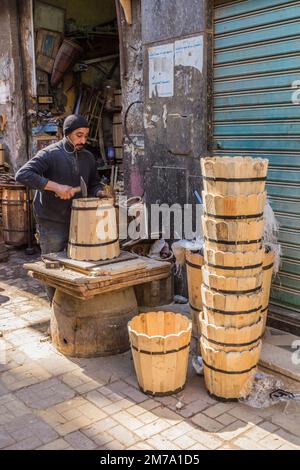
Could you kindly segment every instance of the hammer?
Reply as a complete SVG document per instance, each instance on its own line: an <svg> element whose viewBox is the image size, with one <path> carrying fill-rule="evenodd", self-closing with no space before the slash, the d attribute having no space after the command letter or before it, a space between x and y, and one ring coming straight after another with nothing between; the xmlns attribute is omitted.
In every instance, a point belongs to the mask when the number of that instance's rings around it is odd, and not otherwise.
<svg viewBox="0 0 300 470"><path fill-rule="evenodd" d="M81 175L80 180L80 186L75 188L75 193L79 193L80 192L82 193L82 197L85 198L87 197L87 187L85 181Z"/></svg>

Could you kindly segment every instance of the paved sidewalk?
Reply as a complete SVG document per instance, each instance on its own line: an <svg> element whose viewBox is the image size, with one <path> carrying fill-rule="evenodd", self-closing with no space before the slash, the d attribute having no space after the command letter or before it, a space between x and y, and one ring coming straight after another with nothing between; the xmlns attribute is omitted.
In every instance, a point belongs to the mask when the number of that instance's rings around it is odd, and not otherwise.
<svg viewBox="0 0 300 470"><path fill-rule="evenodd" d="M50 313L42 286L36 281L28 277L21 265L29 259L21 250L12 250L9 262L0 264L0 348L0 449L157 449L161 450L184 449L195 450L218 449L300 449L300 405L295 402L289 404L281 403L268 409L254 409L239 403L219 403L209 397L205 389L203 378L196 375L190 366L187 384L183 392L175 396L154 399L139 392L130 353L104 358L78 359L64 357L53 348L48 335L49 317Z"/></svg>

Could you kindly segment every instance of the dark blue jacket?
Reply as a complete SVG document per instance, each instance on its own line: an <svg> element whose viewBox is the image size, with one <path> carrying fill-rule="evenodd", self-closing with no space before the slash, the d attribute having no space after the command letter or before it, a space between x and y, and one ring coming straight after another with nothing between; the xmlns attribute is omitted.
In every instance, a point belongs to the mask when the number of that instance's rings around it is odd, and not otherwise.
<svg viewBox="0 0 300 470"><path fill-rule="evenodd" d="M80 186L80 176L82 176L87 185L89 196L95 197L97 192L102 188L98 174L95 158L90 152L84 149L74 153L72 147L64 137L64 139L41 150L31 159L18 170L15 177L18 182L32 189L36 189L33 205L35 217L38 223L53 222L58 222L69 226L71 213L72 199L68 200L63 200L55 196L55 192L43 190L49 180L57 183L74 187ZM80 192L73 197L82 197Z"/></svg>

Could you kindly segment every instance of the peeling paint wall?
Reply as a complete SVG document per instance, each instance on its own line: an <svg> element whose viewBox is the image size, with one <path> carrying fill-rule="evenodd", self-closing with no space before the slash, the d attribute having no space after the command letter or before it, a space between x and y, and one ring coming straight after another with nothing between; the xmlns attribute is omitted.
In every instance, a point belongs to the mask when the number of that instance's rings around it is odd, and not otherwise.
<svg viewBox="0 0 300 470"><path fill-rule="evenodd" d="M213 3L208 0L148 0L142 2L142 38L144 50L144 114L145 136L145 196L148 203L186 204L195 202L194 190L201 192L200 158L207 155L210 112L209 70L211 66L212 34L211 25L212 15L211 8Z"/></svg>
<svg viewBox="0 0 300 470"><path fill-rule="evenodd" d="M121 70L123 110L122 114L124 127L127 131L128 136L124 136L124 171L125 189L128 195L135 196L142 196L144 192L144 137L143 114L143 82L143 50L141 32L141 0L132 0L132 25L127 25L121 8L121 19L125 58L124 58L126 70Z"/></svg>
<svg viewBox="0 0 300 470"><path fill-rule="evenodd" d="M26 143L26 136L24 130L24 106L22 84L22 71L19 46L18 34L18 19L16 1L12 0L2 0L0 12L0 115L5 116L6 124L5 129L0 132L0 143L3 143L5 148L5 158L10 167L13 172L22 164L27 160Z"/></svg>

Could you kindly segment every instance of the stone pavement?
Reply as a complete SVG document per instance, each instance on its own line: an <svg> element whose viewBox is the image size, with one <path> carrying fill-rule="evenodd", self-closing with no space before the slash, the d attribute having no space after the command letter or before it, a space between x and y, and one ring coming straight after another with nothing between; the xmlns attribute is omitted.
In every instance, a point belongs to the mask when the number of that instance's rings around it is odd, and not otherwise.
<svg viewBox="0 0 300 470"><path fill-rule="evenodd" d="M240 403L220 403L209 397L205 389L203 378L195 374L194 369L190 367L187 384L183 392L175 396L154 399L141 393L138 388L130 353L104 358L79 359L64 357L53 348L48 333L50 313L42 286L36 281L28 277L21 265L29 259L21 250L11 250L9 262L0 264L0 397L0 449L103 449L110 450L133 449L184 450L229 449L300 449L300 407L294 402L287 405L283 403L264 409L254 409Z"/></svg>

